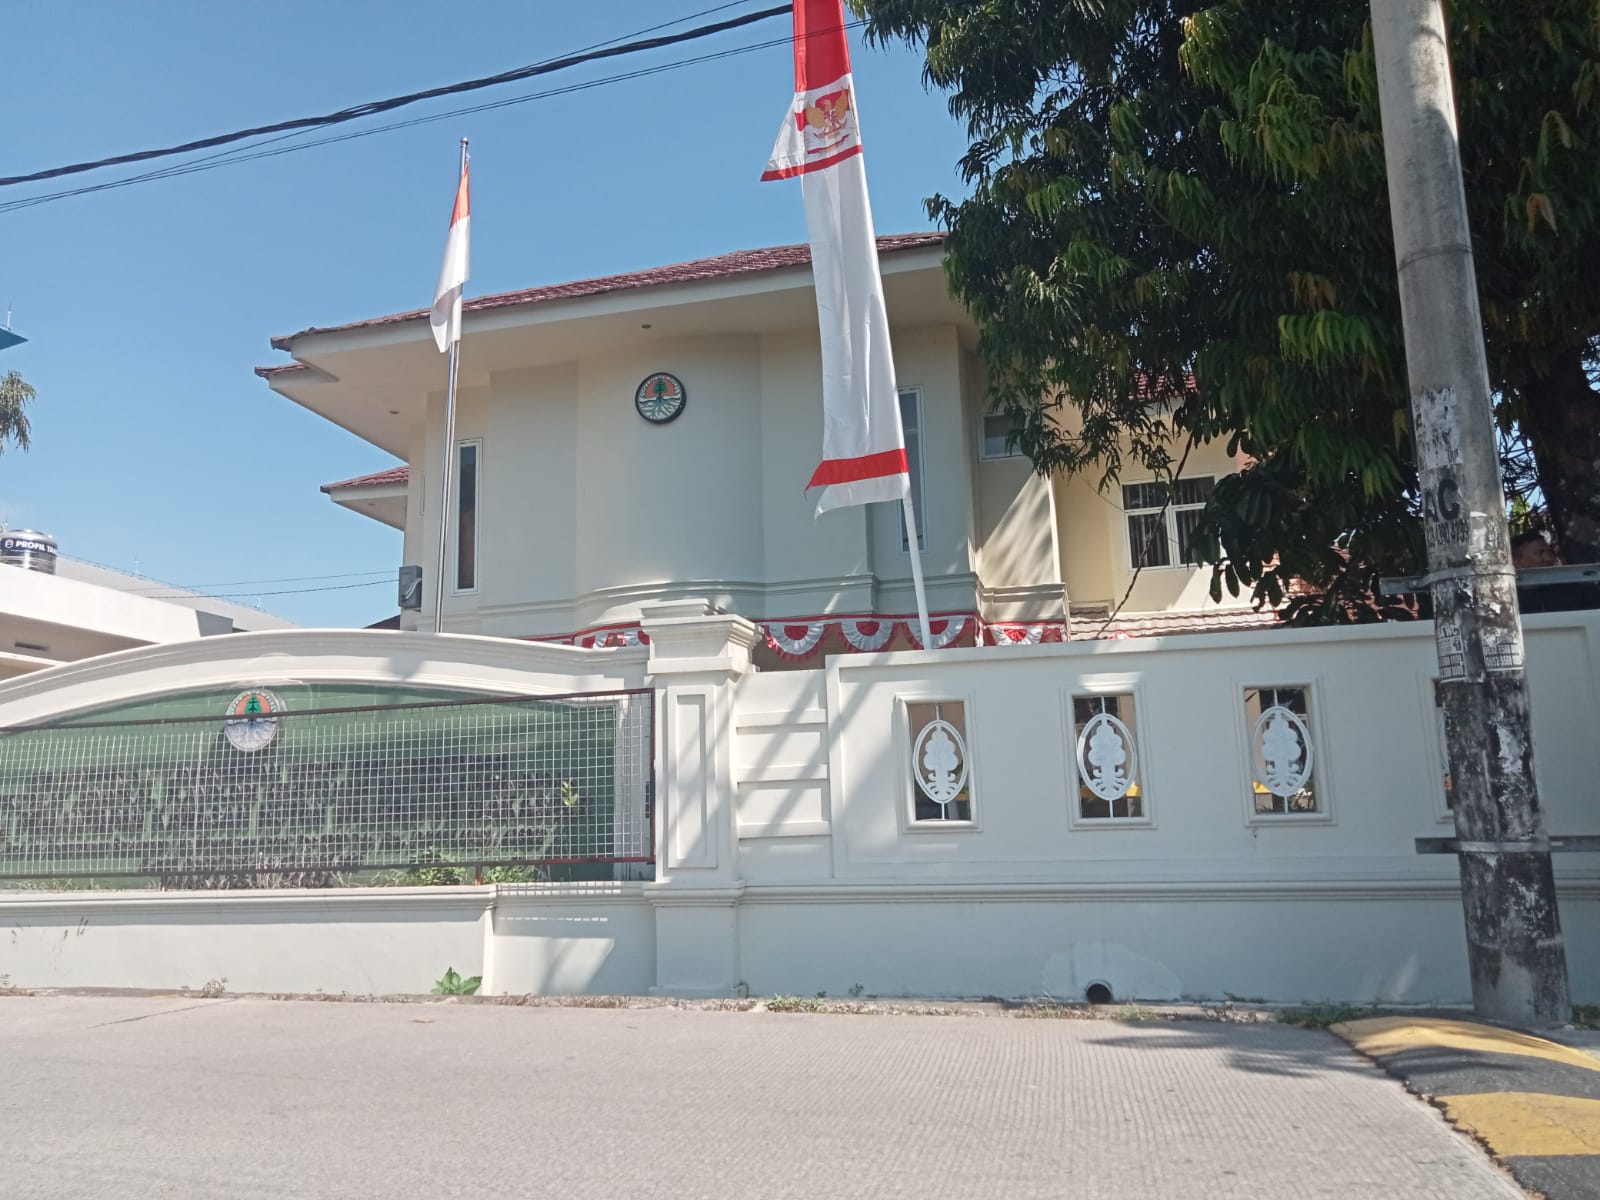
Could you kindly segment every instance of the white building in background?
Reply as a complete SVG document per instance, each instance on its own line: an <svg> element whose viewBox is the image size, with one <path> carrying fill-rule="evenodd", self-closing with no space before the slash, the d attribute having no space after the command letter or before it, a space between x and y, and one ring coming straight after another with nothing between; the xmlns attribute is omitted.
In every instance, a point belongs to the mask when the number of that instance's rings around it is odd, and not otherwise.
<svg viewBox="0 0 1600 1200"><path fill-rule="evenodd" d="M236 632L297 628L293 622L223 599L210 597L140 576L54 553L52 540L31 531L7 531L0 536L0 680L119 650Z"/></svg>
<svg viewBox="0 0 1600 1200"><path fill-rule="evenodd" d="M758 622L766 635L763 664L818 663L829 652L914 646L910 563L896 507L845 508L816 519L803 487L820 453L822 411L817 323L807 247L790 245L466 301L444 629L594 645L635 640L642 603L696 596ZM1159 515L1139 478L1105 494L1083 480L1044 480L1007 444L1005 419L989 413L975 324L945 288L938 233L879 238L936 641L953 646L1257 625L1265 619L1241 603L1218 607L1208 600L1209 573L1180 562L1188 503L1202 501L1213 479L1236 468L1219 446L1197 448L1173 508ZM404 531L404 562L423 566L422 611L403 614L402 628L432 629L446 369L421 310L274 338L295 361L257 370L275 391L404 460L402 466L324 487L334 502ZM1153 521L1166 527L1136 583L1132 562ZM1116 623L1105 622L1132 582L1134 588Z"/></svg>

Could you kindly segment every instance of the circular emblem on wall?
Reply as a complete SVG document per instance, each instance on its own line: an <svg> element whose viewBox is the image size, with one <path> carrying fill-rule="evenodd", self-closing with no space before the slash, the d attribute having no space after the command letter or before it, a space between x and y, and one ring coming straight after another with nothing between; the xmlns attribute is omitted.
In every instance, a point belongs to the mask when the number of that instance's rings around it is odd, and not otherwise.
<svg viewBox="0 0 1600 1200"><path fill-rule="evenodd" d="M638 387L635 397L635 406L640 416L651 423L664 424L671 421L681 414L686 404L686 393L680 380L670 373L658 372L647 377Z"/></svg>
<svg viewBox="0 0 1600 1200"><path fill-rule="evenodd" d="M226 711L230 719L224 722L223 731L228 742L238 751L252 753L266 748L276 737L279 723L276 714L285 710L282 701L273 693L264 689L250 689L242 692L231 701Z"/></svg>

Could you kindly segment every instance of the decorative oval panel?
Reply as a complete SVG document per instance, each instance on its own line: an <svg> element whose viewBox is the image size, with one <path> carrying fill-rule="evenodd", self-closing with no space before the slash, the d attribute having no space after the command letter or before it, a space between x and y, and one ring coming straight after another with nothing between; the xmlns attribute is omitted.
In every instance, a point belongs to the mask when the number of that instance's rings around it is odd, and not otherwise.
<svg viewBox="0 0 1600 1200"><path fill-rule="evenodd" d="M918 786L929 799L942 806L947 805L958 798L966 786L968 778L968 755L962 734L950 723L942 719L935 719L923 727L912 749L912 770Z"/></svg>
<svg viewBox="0 0 1600 1200"><path fill-rule="evenodd" d="M1093 716L1081 729L1077 742L1077 763L1081 781L1095 796L1108 802L1125 797L1137 781L1137 751L1132 733L1122 721L1112 714L1102 711Z"/></svg>
<svg viewBox="0 0 1600 1200"><path fill-rule="evenodd" d="M1253 765L1258 781L1276 796L1287 799L1301 792L1310 780L1312 772L1312 743L1309 728L1300 716L1282 705L1274 705L1261 712L1252 732Z"/></svg>

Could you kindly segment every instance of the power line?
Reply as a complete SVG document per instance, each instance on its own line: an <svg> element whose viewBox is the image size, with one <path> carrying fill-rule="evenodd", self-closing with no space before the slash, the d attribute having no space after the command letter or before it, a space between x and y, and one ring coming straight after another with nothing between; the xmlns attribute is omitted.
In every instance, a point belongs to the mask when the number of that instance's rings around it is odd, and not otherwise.
<svg viewBox="0 0 1600 1200"><path fill-rule="evenodd" d="M145 594L155 592L169 593L179 590L202 594L205 588L232 588L268 584L296 582L321 582L329 580L370 579L376 576L385 577L375 582L383 582L394 577L394 569L294 577L201 583L152 583L149 587L115 589L128 594Z"/></svg>
<svg viewBox="0 0 1600 1200"><path fill-rule="evenodd" d="M371 116L425 100L477 90L547 74L607 58L623 56L703 38L792 12L790 3L670 34L599 47L488 76L353 106L320 116L299 118L213 136L181 144L75 163L18 176L0 177L0 187L41 181L103 168L183 154L271 134L328 126Z"/></svg>
<svg viewBox="0 0 1600 1200"><path fill-rule="evenodd" d="M124 178L104 184L49 193L19 201L0 203L0 212L12 211L63 198L191 173L207 164L230 165L230 161L251 161L256 155L239 158L233 157L273 144L300 137L310 131L302 129L289 132L257 142L253 146L221 151L190 160L186 163ZM565 55L545 60L540 65L554 64L559 58L578 55L636 38L737 6L747 0L731 0L722 4L570 51ZM401 122L370 131L375 133L390 129L406 127L413 122ZM327 143L330 139L296 146L290 149L309 148ZM466 109L453 112L471 112L477 109ZM446 112L441 118L454 114Z"/></svg>
<svg viewBox="0 0 1600 1200"><path fill-rule="evenodd" d="M181 591L145 595L145 599L194 599L198 597L204 599L231 599L298 594L365 588L381 586L393 586L390 579L380 579L361 583L343 584L318 587L275 590L271 591L249 591L230 593L197 593Z"/></svg>
<svg viewBox="0 0 1600 1200"><path fill-rule="evenodd" d="M548 98L556 97L650 76L790 43L791 39L785 36L573 84L480 104L273 149L265 149L276 142L303 136L304 129L249 146L224 151L199 159L111 181L0 203L0 214L66 198L129 186L139 183L187 175L408 128ZM864 21L848 21L843 28L848 30L863 27Z"/></svg>

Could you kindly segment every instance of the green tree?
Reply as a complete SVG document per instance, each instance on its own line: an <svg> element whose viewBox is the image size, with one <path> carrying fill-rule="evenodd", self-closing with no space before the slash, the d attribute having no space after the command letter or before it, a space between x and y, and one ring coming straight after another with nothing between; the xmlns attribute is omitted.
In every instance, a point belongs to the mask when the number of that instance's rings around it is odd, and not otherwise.
<svg viewBox="0 0 1600 1200"><path fill-rule="evenodd" d="M1245 586L1275 606L1298 577L1321 592L1290 600L1291 617L1358 621L1382 614L1372 596L1377 575L1421 566L1402 336L1367 0L1010 0L855 0L875 41L903 38L925 48L925 75L967 124L971 146L960 162L971 196L929 200L929 214L947 226L949 283L978 320L994 406L1018 414L1021 447L1040 471L1092 472L1107 484L1128 464L1169 477L1187 445L1221 438L1255 464L1220 482L1189 550L1214 564L1213 592ZM1546 0L1534 9L1487 0L1453 0L1449 11L1466 183L1492 379L1522 496L1547 504L1549 524L1567 561L1600 561L1600 401L1592 362L1600 323L1600 274L1587 266L1600 250L1600 104L1600 10L1592 0Z"/></svg>
<svg viewBox="0 0 1600 1200"><path fill-rule="evenodd" d="M30 447L30 424L25 407L35 399L36 391L15 371L10 371L0 378L0 452L3 452L6 442L10 441L24 451Z"/></svg>

